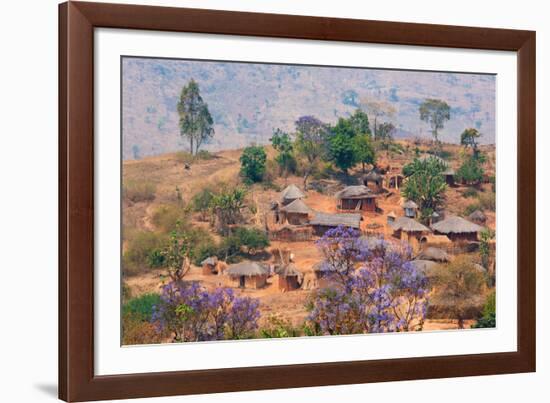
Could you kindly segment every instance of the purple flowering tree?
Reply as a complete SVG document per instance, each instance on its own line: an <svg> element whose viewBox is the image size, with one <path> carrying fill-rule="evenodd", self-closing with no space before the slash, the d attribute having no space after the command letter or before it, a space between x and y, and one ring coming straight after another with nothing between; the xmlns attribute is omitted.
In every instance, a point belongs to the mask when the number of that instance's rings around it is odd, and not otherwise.
<svg viewBox="0 0 550 403"><path fill-rule="evenodd" d="M355 230L340 227L327 232L317 243L325 258L320 269L333 283L330 287L320 290L314 294L308 305L309 311L308 319L316 334L347 334L422 330L427 304L427 278L411 264L411 248L407 245L389 243L382 239L364 238Z"/></svg>
<svg viewBox="0 0 550 403"><path fill-rule="evenodd" d="M260 316L258 300L247 297L236 297L233 290L229 288L217 288L213 291L209 291L202 287L196 282L177 281L169 283L163 286L160 303L154 307L152 322L156 323L159 332L172 332L174 342L232 339L240 339L249 337L258 327L257 322Z"/></svg>

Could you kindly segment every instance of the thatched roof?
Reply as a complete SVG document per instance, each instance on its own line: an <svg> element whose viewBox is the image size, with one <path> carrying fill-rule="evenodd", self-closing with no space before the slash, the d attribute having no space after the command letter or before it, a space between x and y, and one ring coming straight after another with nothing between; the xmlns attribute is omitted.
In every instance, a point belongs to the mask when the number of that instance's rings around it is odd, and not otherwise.
<svg viewBox="0 0 550 403"><path fill-rule="evenodd" d="M443 175L455 175L456 173L454 169L450 167L447 167L445 171L442 172Z"/></svg>
<svg viewBox="0 0 550 403"><path fill-rule="evenodd" d="M267 275L268 271L266 267L260 263L249 261L245 261L235 264L229 266L226 272L230 277L245 276L250 276Z"/></svg>
<svg viewBox="0 0 550 403"><path fill-rule="evenodd" d="M423 237L423 239L425 239L427 243L432 244L449 244L453 242L445 235L439 235L429 234Z"/></svg>
<svg viewBox="0 0 550 403"><path fill-rule="evenodd" d="M282 207L281 210L287 213L305 214L309 214L313 211L300 199L296 199L286 206Z"/></svg>
<svg viewBox="0 0 550 403"><path fill-rule="evenodd" d="M393 222L389 224L394 231L400 230L406 232L431 232L429 228L425 226L413 219L408 217L399 217Z"/></svg>
<svg viewBox="0 0 550 403"><path fill-rule="evenodd" d="M476 210L468 216L468 219L472 221L477 222L484 223L487 219L486 215L480 210Z"/></svg>
<svg viewBox="0 0 550 403"><path fill-rule="evenodd" d="M305 195L296 185L292 184L288 186L281 192L281 198L284 200L293 200L303 198L305 197Z"/></svg>
<svg viewBox="0 0 550 403"><path fill-rule="evenodd" d="M360 222L362 218L361 214L330 214L317 212L314 216L310 223L312 225L326 226L333 227L341 226L353 228L358 229L360 228Z"/></svg>
<svg viewBox="0 0 550 403"><path fill-rule="evenodd" d="M303 277L303 273L297 269L295 265L291 263L289 264L284 266L277 270L277 274L280 276L285 277L289 277L296 276L299 282Z"/></svg>
<svg viewBox="0 0 550 403"><path fill-rule="evenodd" d="M448 253L441 249L433 247L428 247L419 253L415 259L416 260L427 260L437 262L448 262L451 260L451 256Z"/></svg>
<svg viewBox="0 0 550 403"><path fill-rule="evenodd" d="M356 185L352 186L348 186L336 194L336 198L341 199L355 199L372 198L376 197L372 190L367 187L363 185Z"/></svg>
<svg viewBox="0 0 550 403"><path fill-rule="evenodd" d="M392 210L391 212L387 214L388 217L395 218L397 217L395 212Z"/></svg>
<svg viewBox="0 0 550 403"><path fill-rule="evenodd" d="M214 266L217 264L218 260L219 259L215 256L212 256L205 259L201 262L201 265L207 265Z"/></svg>
<svg viewBox="0 0 550 403"><path fill-rule="evenodd" d="M377 182L383 180L383 176L377 172L375 171L371 171L363 177L363 181L366 182L366 181L373 182Z"/></svg>
<svg viewBox="0 0 550 403"><path fill-rule="evenodd" d="M429 260L414 260L410 262L415 268L423 273L428 277L432 277L436 275L438 270L440 269L440 267L439 263Z"/></svg>
<svg viewBox="0 0 550 403"><path fill-rule="evenodd" d="M479 232L484 228L467 220L461 217L456 216L452 216L443 220L432 225L432 229L440 233L446 234L455 233L466 233Z"/></svg>
<svg viewBox="0 0 550 403"><path fill-rule="evenodd" d="M418 207L418 206L415 202L411 200L407 200L402 204L402 208L415 209L419 208Z"/></svg>

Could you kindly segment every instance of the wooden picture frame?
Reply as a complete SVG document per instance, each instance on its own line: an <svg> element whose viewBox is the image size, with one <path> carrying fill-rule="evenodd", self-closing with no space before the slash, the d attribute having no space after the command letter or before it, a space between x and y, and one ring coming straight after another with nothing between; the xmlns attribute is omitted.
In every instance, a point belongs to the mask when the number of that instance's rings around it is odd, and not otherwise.
<svg viewBox="0 0 550 403"><path fill-rule="evenodd" d="M535 371L535 190L535 32L525 31L283 15L78 2L69 2L59 5L59 398L68 401L78 401L208 393L421 379L527 372ZM303 39L511 51L517 52L518 64L518 147L517 151L518 163L518 268L517 352L327 363L103 376L94 376L94 64L94 29L100 27Z"/></svg>

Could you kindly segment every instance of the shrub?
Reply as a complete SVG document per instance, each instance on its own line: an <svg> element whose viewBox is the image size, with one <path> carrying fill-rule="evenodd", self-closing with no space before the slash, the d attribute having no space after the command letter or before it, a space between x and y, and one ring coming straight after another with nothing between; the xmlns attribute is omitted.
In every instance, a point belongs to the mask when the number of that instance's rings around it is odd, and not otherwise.
<svg viewBox="0 0 550 403"><path fill-rule="evenodd" d="M474 202L474 203L467 205L465 209L464 210L464 215L468 216L477 210L481 210L481 206L480 206L479 202Z"/></svg>
<svg viewBox="0 0 550 403"><path fill-rule="evenodd" d="M251 146L244 149L240 158L241 168L240 172L242 177L247 181L253 183L262 181L266 168L266 161L267 157L264 148L260 146Z"/></svg>
<svg viewBox="0 0 550 403"><path fill-rule="evenodd" d="M167 233L175 229L178 222L185 222L187 217L186 211L180 206L175 204L167 204L159 207L155 210L152 216L152 221L156 228L163 233Z"/></svg>
<svg viewBox="0 0 550 403"><path fill-rule="evenodd" d="M296 337L300 336L300 330L292 326L291 322L287 319L283 317L279 314L270 314L267 319L266 324L260 331L261 337L266 338L279 338Z"/></svg>
<svg viewBox="0 0 550 403"><path fill-rule="evenodd" d="M468 188L462 193L463 197L470 198L478 196L478 193L476 189L472 188Z"/></svg>
<svg viewBox="0 0 550 403"><path fill-rule="evenodd" d="M160 294L150 293L149 294L145 294L139 297L133 298L123 305L122 311L123 315L131 315L135 318L139 319L143 321L150 321L152 316L154 306L160 303Z"/></svg>
<svg viewBox="0 0 550 403"><path fill-rule="evenodd" d="M126 314L122 316L122 345L130 345L145 344L158 343L162 342L163 334L158 332L155 326L149 322L143 321L130 314Z"/></svg>
<svg viewBox="0 0 550 403"><path fill-rule="evenodd" d="M154 200L155 196L156 186L151 182L147 181L143 181L125 180L123 187L123 196L125 199L135 203L139 202L150 201Z"/></svg>
<svg viewBox="0 0 550 403"><path fill-rule="evenodd" d="M496 327L496 293L493 291L487 298L486 302L483 309L482 315L472 327L473 328L492 328Z"/></svg>
<svg viewBox="0 0 550 403"><path fill-rule="evenodd" d="M486 210L495 211L496 207L496 196L494 192L483 192L478 195L479 204L482 209Z"/></svg>
<svg viewBox="0 0 550 403"><path fill-rule="evenodd" d="M211 206L214 196L214 192L207 188L201 191L194 196L191 201L192 205L194 211L200 213L202 220L206 220L208 212Z"/></svg>
<svg viewBox="0 0 550 403"><path fill-rule="evenodd" d="M201 150L196 153L195 158L197 160L210 160L215 158L215 156L213 154L206 150Z"/></svg>
<svg viewBox="0 0 550 403"><path fill-rule="evenodd" d="M194 162L194 158L192 154L188 152L184 151L179 151L175 153L175 158L177 162L184 164L190 164Z"/></svg>
<svg viewBox="0 0 550 403"><path fill-rule="evenodd" d="M127 248L123 255L123 271L127 274L137 274L142 268L150 267L150 256L163 247L166 241L166 236L153 232L143 231L141 232L137 232L128 242Z"/></svg>

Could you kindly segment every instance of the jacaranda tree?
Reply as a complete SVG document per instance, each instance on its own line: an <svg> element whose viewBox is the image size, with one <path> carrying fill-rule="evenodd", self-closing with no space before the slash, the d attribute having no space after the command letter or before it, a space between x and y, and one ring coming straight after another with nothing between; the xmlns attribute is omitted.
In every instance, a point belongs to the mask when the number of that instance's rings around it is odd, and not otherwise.
<svg viewBox="0 0 550 403"><path fill-rule="evenodd" d="M232 339L241 339L251 337L258 326L257 322L260 316L258 300L247 297L236 297L232 289L228 288L217 288L213 291L209 291L195 282L178 281L169 283L163 286L160 302L154 308L151 321L156 324L160 333L172 333L174 342L198 341Z"/></svg>
<svg viewBox="0 0 550 403"><path fill-rule="evenodd" d="M320 268L322 274L330 280L331 286L320 290L314 294L308 304L309 314L307 320L316 334L326 335L388 332L422 330L427 306L427 278L411 264L411 248L405 244L392 244L382 239L360 237L359 231L341 227L327 231L317 243L325 258Z"/></svg>

